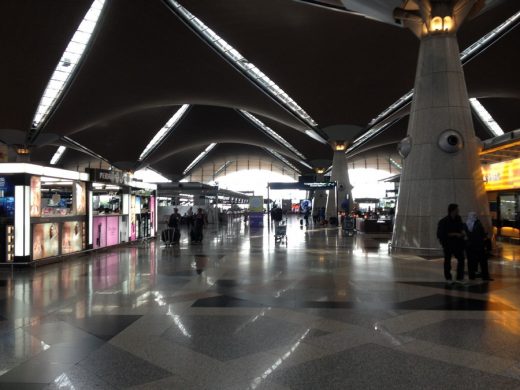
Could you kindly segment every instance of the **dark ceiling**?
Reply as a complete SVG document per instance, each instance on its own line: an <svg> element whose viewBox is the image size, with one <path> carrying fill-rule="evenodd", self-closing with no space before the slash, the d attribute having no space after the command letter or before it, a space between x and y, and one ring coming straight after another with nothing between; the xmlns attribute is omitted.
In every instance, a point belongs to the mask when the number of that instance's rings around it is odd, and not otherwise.
<svg viewBox="0 0 520 390"><path fill-rule="evenodd" d="M254 114L289 142L309 160L332 158L330 148L304 134L307 127L237 71L194 33L160 0L108 0L100 24L81 65L67 92L41 132L41 141L53 134L68 137L117 165L126 167L148 165L171 177L179 176L200 152L212 142L220 144L210 153L237 153L248 150L265 152L264 147L278 151L304 171L290 151L260 131L235 110L244 109ZM337 10L341 2L334 0L308 2L292 0L178 0L189 10L271 78L323 127L335 124L356 124L365 126L383 110L412 88L419 42L410 31ZM41 95L68 42L91 4L91 0L5 0L0 3L0 31L5 39L0 40L0 85L2 92L0 108L0 130L28 131ZM520 128L520 58L518 47L520 32L518 27L470 62L464 68L470 96L479 98L506 132ZM459 33L461 51L520 10L520 1L508 0L465 24ZM192 104L191 108L169 137L140 165L137 160L147 143L182 104ZM406 134L407 117L405 108L396 123L356 152L364 154L390 148ZM34 149L33 161L49 161L59 142ZM92 157L69 149L60 165L69 166ZM490 133L476 120L476 134L487 139Z"/></svg>

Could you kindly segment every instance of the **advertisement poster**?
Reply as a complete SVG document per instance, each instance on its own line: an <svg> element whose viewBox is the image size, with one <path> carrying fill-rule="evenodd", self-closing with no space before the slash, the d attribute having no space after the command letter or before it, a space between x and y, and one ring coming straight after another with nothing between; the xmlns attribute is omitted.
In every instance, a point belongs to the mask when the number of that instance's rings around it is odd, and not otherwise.
<svg viewBox="0 0 520 390"><path fill-rule="evenodd" d="M135 199L135 212L136 214L140 214L141 212L141 197L136 196Z"/></svg>
<svg viewBox="0 0 520 390"><path fill-rule="evenodd" d="M115 245L119 244L119 216L107 216L106 227L107 231L106 236L106 242L107 246Z"/></svg>
<svg viewBox="0 0 520 390"><path fill-rule="evenodd" d="M74 213L77 215L86 215L86 191L84 182L74 182L73 187L73 199Z"/></svg>
<svg viewBox="0 0 520 390"><path fill-rule="evenodd" d="M93 217L93 248L101 248L107 246L106 235L106 217L105 216L101 217Z"/></svg>
<svg viewBox="0 0 520 390"><path fill-rule="evenodd" d="M30 190L30 217L41 217L41 182L40 177L36 176L31 176L30 185L31 189Z"/></svg>
<svg viewBox="0 0 520 390"><path fill-rule="evenodd" d="M33 224L33 260L37 260L53 256L59 255L59 234L58 225L54 223Z"/></svg>
<svg viewBox="0 0 520 390"><path fill-rule="evenodd" d="M80 251L84 249L83 231L84 227L84 223L81 221L68 221L63 223L62 228L62 254L66 254Z"/></svg>
<svg viewBox="0 0 520 390"><path fill-rule="evenodd" d="M151 196L150 199L149 203L150 213L150 222L151 236L154 236L155 234L155 197Z"/></svg>
<svg viewBox="0 0 520 390"><path fill-rule="evenodd" d="M136 239L136 215L135 217L136 208L135 206L136 198L133 194L130 198L130 240L132 241Z"/></svg>

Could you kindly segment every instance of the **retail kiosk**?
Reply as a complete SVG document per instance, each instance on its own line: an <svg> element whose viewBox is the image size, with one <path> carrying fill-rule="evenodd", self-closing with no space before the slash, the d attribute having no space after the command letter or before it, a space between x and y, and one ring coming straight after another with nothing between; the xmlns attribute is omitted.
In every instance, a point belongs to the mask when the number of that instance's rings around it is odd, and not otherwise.
<svg viewBox="0 0 520 390"><path fill-rule="evenodd" d="M87 243L87 201L86 190L89 174L26 163L1 163L0 168L0 241L2 245L0 252L0 262L26 264L40 262L46 259L85 250Z"/></svg>

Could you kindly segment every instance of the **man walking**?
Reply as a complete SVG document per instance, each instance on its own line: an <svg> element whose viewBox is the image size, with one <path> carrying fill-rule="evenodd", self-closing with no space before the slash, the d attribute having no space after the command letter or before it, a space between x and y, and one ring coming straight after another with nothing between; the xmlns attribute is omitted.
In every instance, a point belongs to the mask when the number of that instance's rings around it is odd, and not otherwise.
<svg viewBox="0 0 520 390"><path fill-rule="evenodd" d="M458 282L463 281L464 277L464 264L465 260L464 256L465 236L464 232L465 228L459 213L458 204L450 204L448 207L448 215L439 221L437 231L437 236L443 248L444 254L444 276L447 281L452 281L451 268L451 259L453 255L457 260L457 269L456 278Z"/></svg>

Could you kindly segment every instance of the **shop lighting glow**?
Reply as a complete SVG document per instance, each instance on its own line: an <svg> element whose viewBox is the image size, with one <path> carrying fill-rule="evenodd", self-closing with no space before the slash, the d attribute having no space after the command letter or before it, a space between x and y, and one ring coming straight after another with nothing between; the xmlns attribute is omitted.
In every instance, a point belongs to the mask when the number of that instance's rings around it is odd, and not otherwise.
<svg viewBox="0 0 520 390"><path fill-rule="evenodd" d="M299 157L303 159L307 158L292 145L286 140L276 132L252 114L244 110L238 110L246 117L258 128L272 138L284 146Z"/></svg>
<svg viewBox="0 0 520 390"><path fill-rule="evenodd" d="M501 34L505 33L506 31L512 24L517 22L520 18L520 11L513 15L504 22L472 44L460 53L460 59L463 63L476 53L479 52L487 47ZM373 126L387 116L401 108L412 100L414 91L413 88L377 116L369 122L369 126ZM366 133L355 140L354 145L356 145L381 131L385 127L380 127L371 129Z"/></svg>
<svg viewBox="0 0 520 390"><path fill-rule="evenodd" d="M279 153L273 150L268 148L264 148L267 152L271 154L293 170L298 173L301 173L299 169L297 168L289 161L283 156Z"/></svg>
<svg viewBox="0 0 520 390"><path fill-rule="evenodd" d="M495 136L499 136L504 134L504 131L491 115L480 102L477 98L470 98L469 100L472 107L475 111L478 116L482 121L491 133Z"/></svg>
<svg viewBox="0 0 520 390"><path fill-rule="evenodd" d="M264 90L303 120L306 123L312 127L317 126L317 123L284 91L273 81L256 66L243 57L237 50L224 40L198 18L192 14L178 2L175 0L167 0L173 7L177 14L183 18L186 22L204 36L213 47L225 56L237 66L246 76L262 86Z"/></svg>
<svg viewBox="0 0 520 390"><path fill-rule="evenodd" d="M156 134L144 149L139 158L139 161L143 161L171 132L175 125L179 122L186 112L190 106L189 104L183 104L173 115L165 124Z"/></svg>
<svg viewBox="0 0 520 390"><path fill-rule="evenodd" d="M69 83L73 74L81 60L88 45L98 22L106 0L94 0L92 4L65 50L58 64L55 69L40 101L33 121L33 128L39 129L44 122Z"/></svg>
<svg viewBox="0 0 520 390"><path fill-rule="evenodd" d="M74 180L89 181L89 174L80 172L72 171L56 168L26 163L2 163L0 166L0 173L22 173L33 174L33 175L54 177L64 179Z"/></svg>
<svg viewBox="0 0 520 390"><path fill-rule="evenodd" d="M185 175L192 169L217 145L217 143L211 143L208 147L193 160L183 172L183 175Z"/></svg>
<svg viewBox="0 0 520 390"><path fill-rule="evenodd" d="M55 165L58 163L66 149L66 147L64 146L59 146L57 150L51 159L50 162L51 165Z"/></svg>

